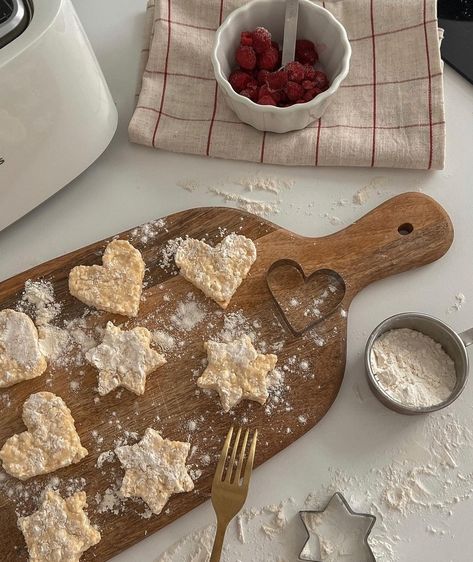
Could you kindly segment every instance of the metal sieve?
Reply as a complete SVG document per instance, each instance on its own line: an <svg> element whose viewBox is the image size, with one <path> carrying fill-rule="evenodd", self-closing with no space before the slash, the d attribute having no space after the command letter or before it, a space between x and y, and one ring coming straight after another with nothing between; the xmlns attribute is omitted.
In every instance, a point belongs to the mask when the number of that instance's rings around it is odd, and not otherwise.
<svg viewBox="0 0 473 562"><path fill-rule="evenodd" d="M408 312L394 315L381 322L370 335L365 350L365 366L370 387L377 398L387 407L399 413L413 415L434 412L447 407L457 399L465 387L469 371L469 363L467 347L473 343L473 328L461 333L457 333L444 322L427 314ZM371 366L371 353L374 342L385 332L400 328L407 328L419 331L437 341L454 362L456 374L456 384L451 394L447 399L436 405L427 407L413 407L402 403L394 399L384 390Z"/></svg>

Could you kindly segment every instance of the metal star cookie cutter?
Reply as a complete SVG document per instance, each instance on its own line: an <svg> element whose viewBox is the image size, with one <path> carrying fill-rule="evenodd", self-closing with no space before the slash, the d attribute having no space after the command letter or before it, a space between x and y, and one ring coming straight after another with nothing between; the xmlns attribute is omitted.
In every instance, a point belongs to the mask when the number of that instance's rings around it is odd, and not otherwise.
<svg viewBox="0 0 473 562"><path fill-rule="evenodd" d="M363 531L363 535L362 544L366 553L366 558L362 560L357 559L357 562L376 562L376 559L368 542L368 538L376 521L376 517L370 514L359 513L354 511L350 506L344 496L340 492L336 492L331 498L323 510L305 510L298 512L307 532L308 537L299 555L299 560L315 562L325 562L322 560L316 560L310 556L310 547L312 540L316 537L319 545L321 546L320 537L313 529L308 520L309 516L319 515L320 516L326 513L327 509L334 505L337 510L341 509L345 511L347 517L354 517L366 520L366 525Z"/></svg>

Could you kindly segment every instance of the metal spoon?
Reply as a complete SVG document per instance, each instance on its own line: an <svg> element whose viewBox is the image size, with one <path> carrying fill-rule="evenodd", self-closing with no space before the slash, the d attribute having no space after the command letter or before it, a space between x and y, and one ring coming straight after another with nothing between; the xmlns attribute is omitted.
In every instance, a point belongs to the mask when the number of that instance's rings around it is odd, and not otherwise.
<svg viewBox="0 0 473 562"><path fill-rule="evenodd" d="M297 35L299 0L286 0L285 21L283 43L282 64L282 68L288 63L295 60L295 48Z"/></svg>

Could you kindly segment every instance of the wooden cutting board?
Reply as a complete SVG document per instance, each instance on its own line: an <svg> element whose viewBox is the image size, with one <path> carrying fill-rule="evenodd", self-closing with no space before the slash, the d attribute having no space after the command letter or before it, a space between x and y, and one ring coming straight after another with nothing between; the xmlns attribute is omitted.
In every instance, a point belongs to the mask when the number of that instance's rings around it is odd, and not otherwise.
<svg viewBox="0 0 473 562"><path fill-rule="evenodd" d="M166 217L162 223L120 234L141 251L147 266L143 301L138 318L132 320L104 313L86 316L87 325L104 326L108 319L127 326L144 325L151 329L164 329L173 335L179 345L167 355L168 363L148 377L145 395L140 397L123 390L96 399L96 370L87 365L54 367L40 377L0 391L0 447L11 434L22 431L21 407L28 395L44 389L62 396L72 412L83 444L90 454L80 463L56 472L62 494L85 485L91 519L102 531L102 541L83 556L83 560L104 561L208 499L217 456L230 424L243 424L261 430L255 464L261 464L307 432L327 413L340 388L345 370L347 311L354 296L369 283L437 260L449 249L453 239L453 228L447 213L433 200L424 194L408 193L389 200L352 225L335 234L317 239L299 236L255 216L229 208L205 208L189 210ZM106 490L116 485L123 473L116 458L97 467L99 453L113 449L115 441L133 431L140 437L149 425L168 438L191 441L192 451L189 460L196 477L195 492L173 496L161 515L143 519L143 502L128 499L113 512L100 503ZM272 395L267 408L246 400L228 415L222 412L215 394L197 393L195 381L204 368L203 342L208 338L221 337L226 317L225 329L253 331L257 348L278 353L278 367L284 375L284 382ZM169 240L188 235L215 244L231 231L245 235L256 243L258 256L248 278L243 282L225 313L178 274L171 258L169 267L163 267L163 249ZM15 307L28 279L50 279L63 309L55 325L80 316L88 309L67 292L68 271L77 264L99 264L108 239L39 265L0 284L0 308ZM50 474L22 484L10 477L0 479L0 560L27 560L23 538L16 526L16 510L27 514L35 508L40 490L52 479ZM180 303L193 298L205 314L201 322L190 332L177 328L170 319ZM285 259L271 269L270 284L278 305L268 289L267 272L276 261ZM292 326L291 332L281 313L287 314ZM307 315L308 292L313 306ZM132 433L127 435L129 444L135 441ZM291 262L298 262L306 277ZM297 336L310 323L316 325Z"/></svg>

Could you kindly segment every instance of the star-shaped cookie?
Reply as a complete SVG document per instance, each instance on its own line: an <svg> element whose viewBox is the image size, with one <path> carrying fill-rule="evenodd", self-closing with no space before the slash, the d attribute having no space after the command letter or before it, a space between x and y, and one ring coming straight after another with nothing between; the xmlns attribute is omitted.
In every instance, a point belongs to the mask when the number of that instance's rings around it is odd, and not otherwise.
<svg viewBox="0 0 473 562"><path fill-rule="evenodd" d="M49 473L61 468L78 462L89 453L82 445L74 424L74 420L69 409L61 398L49 392L39 392L28 397L23 406L23 420L28 430L8 438L0 451L0 459L6 472L23 481L37 475Z"/></svg>
<svg viewBox="0 0 473 562"><path fill-rule="evenodd" d="M244 335L239 338L228 343L220 343L213 341L209 341L204 344L208 358L208 366L197 381L197 385L202 388L216 390L219 394L223 409L226 413L243 399L254 400L264 405L268 397L268 373L276 366L277 356L272 354L261 354L256 351L248 335Z"/></svg>
<svg viewBox="0 0 473 562"><path fill-rule="evenodd" d="M159 433L151 428L147 428L143 437L139 443L129 446L122 446L115 449L116 454L125 470L125 474L121 488L121 493L126 497L138 497L143 499L155 515L160 513L172 494L191 491L194 487L193 481L189 475L185 464L190 448L190 444L186 442L174 441L163 439Z"/></svg>
<svg viewBox="0 0 473 562"><path fill-rule="evenodd" d="M99 370L98 388L99 394L104 395L121 385L137 395L141 395L145 392L146 377L166 362L165 357L149 347L153 336L145 327L136 327L125 332L109 321L106 326L102 342L98 346L91 349L86 353L86 359Z"/></svg>
<svg viewBox="0 0 473 562"><path fill-rule="evenodd" d="M376 519L373 515L357 513L352 510L346 500L340 493L335 493L323 511L301 511L300 515L308 534L308 538L299 557L302 560L317 562L338 562L342 560L348 562L375 562L375 558L368 542L368 537L374 525Z"/></svg>
<svg viewBox="0 0 473 562"><path fill-rule="evenodd" d="M252 240L244 236L233 233L224 238L220 243L213 247L200 240L188 238L182 241L175 255L175 261L180 270L181 275L201 290L204 294L212 299L225 309L228 305L233 295L247 275L256 258L256 248Z"/></svg>
<svg viewBox="0 0 473 562"><path fill-rule="evenodd" d="M26 314L9 309L0 310L0 387L8 387L22 381L40 376L47 369L47 363L39 348L38 332L32 320Z"/></svg>
<svg viewBox="0 0 473 562"><path fill-rule="evenodd" d="M86 304L100 310L132 317L137 316L141 296L145 265L140 252L125 240L114 240L107 245L102 258L103 265L77 266L72 269L69 274L69 290L72 295Z"/></svg>
<svg viewBox="0 0 473 562"><path fill-rule="evenodd" d="M28 549L30 562L79 562L82 553L101 540L101 535L90 523L84 509L87 505L85 492L78 492L64 500L56 491L49 489L44 492L40 508L29 516L18 518L18 525L24 536Z"/></svg>

